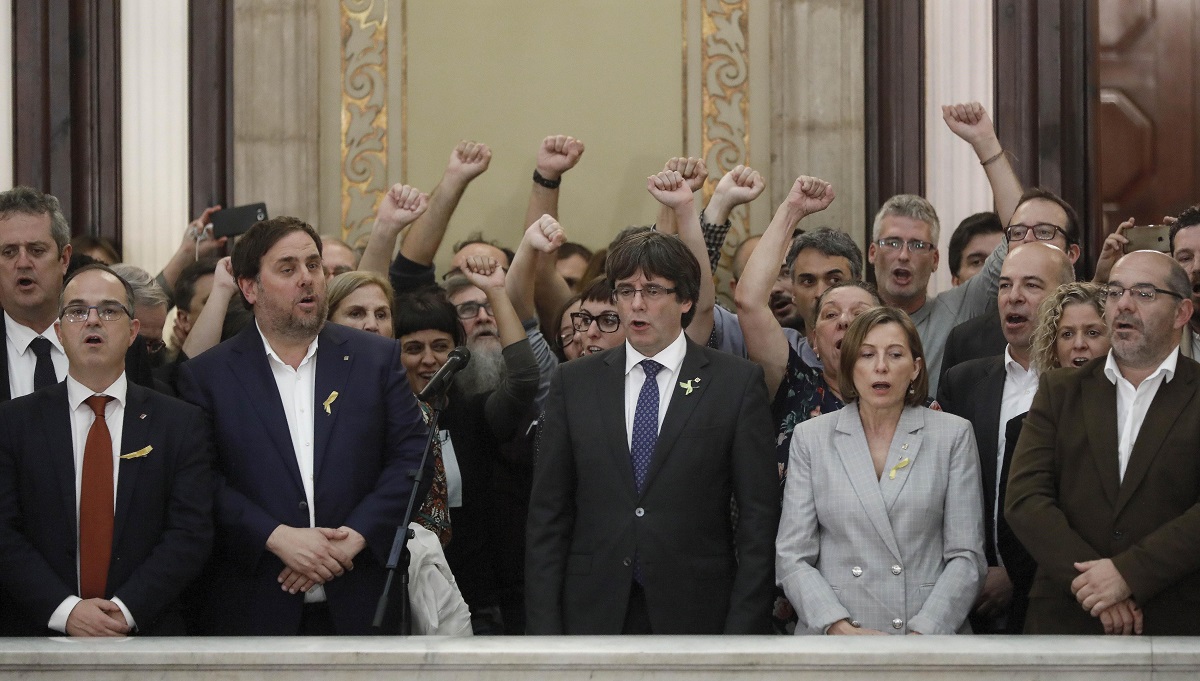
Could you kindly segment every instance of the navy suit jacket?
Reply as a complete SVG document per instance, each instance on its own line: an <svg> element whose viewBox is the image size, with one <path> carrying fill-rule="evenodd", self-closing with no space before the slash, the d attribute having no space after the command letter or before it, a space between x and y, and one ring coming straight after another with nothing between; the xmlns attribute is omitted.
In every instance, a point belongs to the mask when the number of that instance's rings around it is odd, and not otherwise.
<svg viewBox="0 0 1200 681"><path fill-rule="evenodd" d="M242 635L290 635L298 633L303 607L303 594L287 594L276 581L284 562L266 550L266 541L277 526L309 527L309 511L283 407L258 327L252 323L236 336L180 366L180 396L204 408L212 416L216 449L216 541L212 558L200 585L206 593L199 629L206 633ZM317 527L349 526L362 534L368 544L354 559L354 568L324 586L336 631L340 634L366 634L386 575L384 568L396 529L401 524L428 433L400 361L400 345L394 340L328 323L319 334L314 397L310 416L314 421L314 500Z"/></svg>
<svg viewBox="0 0 1200 681"><path fill-rule="evenodd" d="M106 597L118 596L132 614L141 634L183 634L183 616L176 602L184 588L195 579L209 554L213 538L211 450L204 413L193 406L129 382L121 438L122 455L152 447L144 456L120 460L116 495L113 542ZM49 635L47 624L53 612L67 596L78 594L75 468L66 384L61 383L0 405L0 582L16 611L4 613L11 633L26 636Z"/></svg>

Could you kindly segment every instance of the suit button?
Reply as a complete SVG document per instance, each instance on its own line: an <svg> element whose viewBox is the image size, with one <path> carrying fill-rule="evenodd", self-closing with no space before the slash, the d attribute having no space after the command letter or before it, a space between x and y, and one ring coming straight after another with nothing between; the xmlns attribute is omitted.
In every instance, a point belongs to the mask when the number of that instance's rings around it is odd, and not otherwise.
<svg viewBox="0 0 1200 681"><path fill-rule="evenodd" d="M299 502L299 510L303 511L307 511L308 509L308 505L306 501L303 501Z"/></svg>
<svg viewBox="0 0 1200 681"><path fill-rule="evenodd" d="M863 573L862 567L857 566L853 566L850 571L853 577L860 577Z"/></svg>
<svg viewBox="0 0 1200 681"><path fill-rule="evenodd" d="M894 629L901 629L904 625L904 621L899 618L894 618L891 623Z"/></svg>
<svg viewBox="0 0 1200 681"><path fill-rule="evenodd" d="M1124 537L1122 532L1118 530L1114 530L1112 534L1112 538L1115 540L1120 540Z"/></svg>
<svg viewBox="0 0 1200 681"><path fill-rule="evenodd" d="M861 623L859 621L855 620L851 620L850 623L851 626L856 628L860 628L861 627Z"/></svg>
<svg viewBox="0 0 1200 681"><path fill-rule="evenodd" d="M645 512L643 508L639 507L635 509L635 516L639 517L639 518L644 516Z"/></svg>
<svg viewBox="0 0 1200 681"><path fill-rule="evenodd" d="M902 572L902 567L897 564L891 567L891 571L893 575L900 575Z"/></svg>
<svg viewBox="0 0 1200 681"><path fill-rule="evenodd" d="M622 562L624 566L628 567L631 566L632 562L630 557L625 557Z"/></svg>

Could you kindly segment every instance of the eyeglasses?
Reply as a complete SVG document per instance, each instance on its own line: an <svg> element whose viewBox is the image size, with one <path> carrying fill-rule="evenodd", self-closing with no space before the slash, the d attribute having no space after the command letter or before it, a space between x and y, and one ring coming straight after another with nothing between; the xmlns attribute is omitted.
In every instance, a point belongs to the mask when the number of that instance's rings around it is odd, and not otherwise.
<svg viewBox="0 0 1200 681"><path fill-rule="evenodd" d="M63 308L59 317L65 321L77 323L85 322L89 317L91 310L96 310L100 320L108 322L116 321L125 316L131 316L128 309L118 303L106 303L98 306L70 305Z"/></svg>
<svg viewBox="0 0 1200 681"><path fill-rule="evenodd" d="M1106 303L1116 303L1128 290L1137 302L1152 302L1159 293L1182 299L1181 295L1175 292L1155 287L1150 284L1139 284L1126 288L1114 284L1106 286L1102 289Z"/></svg>
<svg viewBox="0 0 1200 681"><path fill-rule="evenodd" d="M166 348L166 342L162 339L156 339L144 338L145 346L148 353L153 354L160 352Z"/></svg>
<svg viewBox="0 0 1200 681"><path fill-rule="evenodd" d="M559 332L558 339L561 347L564 347L572 341L576 333L573 327Z"/></svg>
<svg viewBox="0 0 1200 681"><path fill-rule="evenodd" d="M644 299L652 301L676 292L677 288L668 288L653 284L649 284L642 288L638 288L628 285L617 286L614 292L615 297L625 300L632 300L635 294L641 293Z"/></svg>
<svg viewBox="0 0 1200 681"><path fill-rule="evenodd" d="M455 306L456 312L459 319L466 320L475 318L478 314L481 308L486 311L488 315L493 315L493 310L491 304L487 302L482 303L470 301Z"/></svg>
<svg viewBox="0 0 1200 681"><path fill-rule="evenodd" d="M577 312L570 315L574 330L583 333L587 332L594 321L597 325L602 333L612 333L618 330L620 326L620 318L616 313L610 312L603 313L594 317L590 314L586 312Z"/></svg>
<svg viewBox="0 0 1200 681"><path fill-rule="evenodd" d="M875 241L876 245L882 248L899 251L906 245L911 252L916 253L921 253L932 252L935 248L934 244L926 241L913 239L907 241L897 238L885 238Z"/></svg>
<svg viewBox="0 0 1200 681"><path fill-rule="evenodd" d="M1038 224L1031 226L1017 224L1007 228L1006 232L1008 241L1019 241L1024 240L1029 231L1032 230L1036 239L1042 241L1048 241L1053 239L1056 233L1061 233L1066 240L1068 238L1066 232L1057 226L1049 224Z"/></svg>

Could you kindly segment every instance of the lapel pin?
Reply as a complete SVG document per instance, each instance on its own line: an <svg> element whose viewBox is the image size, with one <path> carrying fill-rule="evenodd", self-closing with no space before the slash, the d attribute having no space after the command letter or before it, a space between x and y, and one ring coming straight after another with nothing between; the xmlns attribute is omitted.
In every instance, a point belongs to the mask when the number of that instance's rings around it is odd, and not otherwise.
<svg viewBox="0 0 1200 681"><path fill-rule="evenodd" d="M343 357L344 361L347 361L351 358L348 355Z"/></svg>
<svg viewBox="0 0 1200 681"><path fill-rule="evenodd" d="M146 413L142 413L139 415L139 419L143 420L147 418L147 414Z"/></svg>
<svg viewBox="0 0 1200 681"><path fill-rule="evenodd" d="M900 462L893 467L890 472L889 477L890 480L894 480L896 477L897 471L908 466L910 462L909 458L905 457L900 460Z"/></svg>
<svg viewBox="0 0 1200 681"><path fill-rule="evenodd" d="M679 382L679 386L685 390L685 395L689 395L693 392L694 388L699 386L693 386L693 382L697 384L702 380L698 377L692 379L685 382L683 381Z"/></svg>
<svg viewBox="0 0 1200 681"><path fill-rule="evenodd" d="M146 457L153 449L153 447L148 445L148 446L134 452L122 455L119 458L123 460L142 458Z"/></svg>
<svg viewBox="0 0 1200 681"><path fill-rule="evenodd" d="M331 406L337 398L339 394L337 391L332 391L323 404L324 409L327 414L331 414Z"/></svg>
<svg viewBox="0 0 1200 681"><path fill-rule="evenodd" d="M903 443L901 449L905 451L908 449L908 443Z"/></svg>

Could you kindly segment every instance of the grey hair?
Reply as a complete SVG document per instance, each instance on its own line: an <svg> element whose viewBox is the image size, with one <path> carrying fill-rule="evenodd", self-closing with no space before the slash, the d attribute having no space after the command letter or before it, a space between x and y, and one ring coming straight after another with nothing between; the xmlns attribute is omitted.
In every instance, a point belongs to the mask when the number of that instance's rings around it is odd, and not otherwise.
<svg viewBox="0 0 1200 681"><path fill-rule="evenodd" d="M60 203L56 197L26 186L18 186L0 193L0 219L4 219L14 213L37 216L48 214L50 218L51 237L55 242L60 254L71 239L70 229L62 212Z"/></svg>
<svg viewBox="0 0 1200 681"><path fill-rule="evenodd" d="M861 251L853 240L847 233L827 227L823 227L799 235L792 240L785 262L790 275L794 270L794 263L800 252L806 249L815 249L827 256L838 257L843 257L849 262L851 270L850 274L852 279L857 281L863 279L863 257Z"/></svg>
<svg viewBox="0 0 1200 681"><path fill-rule="evenodd" d="M132 287L136 306L143 309L161 306L169 306L169 298L163 289L147 271L139 267L125 263L120 263L110 266L111 270Z"/></svg>
<svg viewBox="0 0 1200 681"><path fill-rule="evenodd" d="M873 226L873 238L877 238L881 229L882 219L887 216L895 216L904 217L926 223L930 228L931 240L936 248L939 241L940 229L940 223L934 207L924 198L916 195L908 194L898 194L888 199L879 210L875 216Z"/></svg>

